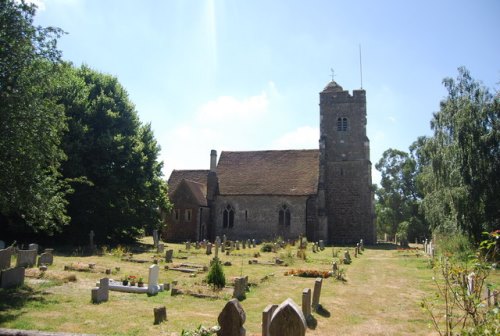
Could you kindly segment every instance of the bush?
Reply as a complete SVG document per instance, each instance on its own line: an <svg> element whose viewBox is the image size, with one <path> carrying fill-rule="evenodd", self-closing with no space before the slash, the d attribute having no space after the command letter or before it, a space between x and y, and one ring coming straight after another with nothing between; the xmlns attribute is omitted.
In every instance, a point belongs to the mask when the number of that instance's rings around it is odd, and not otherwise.
<svg viewBox="0 0 500 336"><path fill-rule="evenodd" d="M207 276L207 283L213 286L215 291L215 289L220 289L224 287L226 283L226 281L221 262L218 258L214 258L211 265L209 272Z"/></svg>
<svg viewBox="0 0 500 336"><path fill-rule="evenodd" d="M272 252L273 248L273 243L264 243L261 247L261 252Z"/></svg>
<svg viewBox="0 0 500 336"><path fill-rule="evenodd" d="M451 235L436 236L437 243L436 244L439 251L443 256L452 257L456 260L462 261L464 262L469 260L471 256L475 254L473 247L469 239L465 235L461 234L455 234Z"/></svg>

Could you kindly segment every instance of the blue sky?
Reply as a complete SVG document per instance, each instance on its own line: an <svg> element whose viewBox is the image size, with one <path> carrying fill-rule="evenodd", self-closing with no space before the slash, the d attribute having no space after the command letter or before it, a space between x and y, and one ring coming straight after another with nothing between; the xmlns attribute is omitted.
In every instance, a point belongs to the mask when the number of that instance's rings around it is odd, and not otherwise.
<svg viewBox="0 0 500 336"><path fill-rule="evenodd" d="M135 1L124 0L33 0L39 7L35 23L45 26L57 26L68 32L58 43L64 58L78 66L83 63L99 71L116 76L127 91L143 122L151 122L159 143L166 177L172 169L209 169L210 150L249 150L317 148L319 135L319 93L331 79L331 67L335 72L335 81L349 91L361 88L359 46L362 50L363 86L367 93L368 133L371 143L371 160L374 166L386 148L406 149L419 135L431 135L430 120L446 93L442 83L444 77L456 77L458 66L466 66L475 78L496 91L500 86L500 1L432 1L428 0L412 1L384 0L374 1L216 0ZM379 174L373 169L373 182L379 182Z"/></svg>

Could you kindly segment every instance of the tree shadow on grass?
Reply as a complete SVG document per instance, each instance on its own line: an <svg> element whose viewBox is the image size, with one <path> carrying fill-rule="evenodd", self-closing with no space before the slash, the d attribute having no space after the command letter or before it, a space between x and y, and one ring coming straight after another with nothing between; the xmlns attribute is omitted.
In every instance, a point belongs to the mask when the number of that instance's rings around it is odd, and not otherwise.
<svg viewBox="0 0 500 336"><path fill-rule="evenodd" d="M24 313L22 309L26 304L35 303L43 305L51 303L45 297L48 293L36 290L26 285L24 285L16 288L6 289L0 289L0 325L9 321L15 320Z"/></svg>
<svg viewBox="0 0 500 336"><path fill-rule="evenodd" d="M399 246L396 244L388 242L380 242L374 245L369 245L369 248L375 250L396 250Z"/></svg>

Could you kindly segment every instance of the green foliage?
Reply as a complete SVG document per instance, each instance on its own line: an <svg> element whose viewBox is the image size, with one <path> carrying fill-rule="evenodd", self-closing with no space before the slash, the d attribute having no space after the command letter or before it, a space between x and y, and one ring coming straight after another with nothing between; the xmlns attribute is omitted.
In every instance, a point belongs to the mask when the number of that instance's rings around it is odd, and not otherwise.
<svg viewBox="0 0 500 336"><path fill-rule="evenodd" d="M434 264L435 274L434 280L437 294L432 298L423 299L422 307L430 314L434 328L441 335L451 336L457 334L457 330L466 335L482 335L487 331L493 331L492 335L499 332L499 307L490 308L483 297L483 289L487 282L492 266L485 254L481 253L481 247L473 257L467 261L462 261L456 257L441 256L439 260ZM497 253L497 237L494 232L484 242L483 246L488 246L488 249L493 255ZM464 238L455 238L456 244L461 245ZM470 282L467 277L474 275L474 281ZM490 247L495 247L491 252Z"/></svg>
<svg viewBox="0 0 500 336"><path fill-rule="evenodd" d="M261 252L272 252L273 248L273 243L263 243L260 249Z"/></svg>
<svg viewBox="0 0 500 336"><path fill-rule="evenodd" d="M125 90L114 77L100 73L85 66L78 69L65 65L65 81L61 90L60 101L66 107L69 129L64 138L63 147L68 157L63 166L64 177L73 181L74 194L70 195L68 211L72 219L70 226L66 231L68 237L76 237L80 240L86 240L90 230L94 230L96 241L131 241L147 231L161 227L161 210L168 210L169 206L166 190L166 184L162 177L162 164L158 159L160 149L155 139L150 125L141 125L133 105L129 100Z"/></svg>
<svg viewBox="0 0 500 336"><path fill-rule="evenodd" d="M2 45L0 52L0 188L0 222L13 234L21 232L44 232L50 234L59 230L69 221L66 211L66 195L69 191L69 187L61 177L60 166L65 157L60 147L61 139L66 126L63 107L58 104L55 98L55 88L59 74L58 67L60 52L57 48L57 40L62 33L61 29L50 27L45 28L33 26L35 7L22 1L3 1L0 5L0 37Z"/></svg>
<svg viewBox="0 0 500 336"><path fill-rule="evenodd" d="M431 125L435 135L425 141L424 150L430 164L422 179L425 190L425 196L422 209L433 230L447 233L463 231L478 242L483 231L489 231L500 226L500 205L497 198L500 193L500 120L500 95L492 96L488 89L472 78L468 70L462 67L458 69L459 74L456 80L447 77L443 82L448 92L448 96L441 103L440 111L434 114Z"/></svg>
<svg viewBox="0 0 500 336"><path fill-rule="evenodd" d="M207 276L207 283L213 286L214 290L224 288L225 284L226 284L226 280L221 262L218 258L214 258L211 264L211 266L209 272Z"/></svg>
<svg viewBox="0 0 500 336"><path fill-rule="evenodd" d="M437 234L435 239L437 248L439 253L450 258L453 258L459 261L464 262L468 261L475 253L473 246L470 241L468 237L463 234L457 233L458 234L447 235L443 235Z"/></svg>

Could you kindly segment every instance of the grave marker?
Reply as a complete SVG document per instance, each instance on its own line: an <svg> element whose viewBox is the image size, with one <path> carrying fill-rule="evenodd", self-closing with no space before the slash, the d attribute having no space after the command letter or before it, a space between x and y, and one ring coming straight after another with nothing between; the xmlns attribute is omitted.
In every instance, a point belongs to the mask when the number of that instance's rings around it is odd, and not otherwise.
<svg viewBox="0 0 500 336"><path fill-rule="evenodd" d="M39 255L37 266L44 265L52 265L53 263L53 257L52 253L43 252L40 256Z"/></svg>
<svg viewBox="0 0 500 336"><path fill-rule="evenodd" d="M162 322L167 320L167 313L166 308L165 306L161 306L163 307L154 308L154 324L156 325L161 323Z"/></svg>
<svg viewBox="0 0 500 336"><path fill-rule="evenodd" d="M37 252L36 250L19 250L17 254L17 260L16 267L32 267L36 264Z"/></svg>
<svg viewBox="0 0 500 336"><path fill-rule="evenodd" d="M103 278L101 279L100 280L99 287L92 288L91 293L91 297L92 303L96 303L107 302L109 299L109 278Z"/></svg>
<svg viewBox="0 0 500 336"><path fill-rule="evenodd" d="M208 243L206 246L206 253L207 255L211 255L212 253L212 243Z"/></svg>
<svg viewBox="0 0 500 336"><path fill-rule="evenodd" d="M165 259L167 263L171 263L172 261L173 255L173 251L174 250L170 249L166 251Z"/></svg>
<svg viewBox="0 0 500 336"><path fill-rule="evenodd" d="M273 314L269 328L269 332L271 336L304 336L306 331L306 322L304 316L302 312L292 299L288 298L288 299L278 306Z"/></svg>
<svg viewBox="0 0 500 336"><path fill-rule="evenodd" d="M246 332L243 326L246 319L246 315L241 305L237 299L231 299L225 306L221 312L218 317L218 321L220 328L217 336L245 336Z"/></svg>
<svg viewBox="0 0 500 336"><path fill-rule="evenodd" d="M159 241L158 230L154 229L156 230L153 230L153 239L154 247L157 248L159 243Z"/></svg>
<svg viewBox="0 0 500 336"><path fill-rule="evenodd" d="M39 246L39 245L35 243L30 243L32 244L29 244L28 250L36 250L38 254Z"/></svg>
<svg viewBox="0 0 500 336"><path fill-rule="evenodd" d="M1 249L0 252L0 270L7 269L11 267L11 253L10 249Z"/></svg>
<svg viewBox="0 0 500 336"><path fill-rule="evenodd" d="M247 285L248 277L236 277L234 280L234 285L233 298L237 298L238 300L242 300L246 297L245 293Z"/></svg>
<svg viewBox="0 0 500 336"><path fill-rule="evenodd" d="M316 278L314 288L312 303L312 307L316 310L319 305L320 298L322 283L322 278Z"/></svg>
<svg viewBox="0 0 500 336"><path fill-rule="evenodd" d="M164 249L165 245L162 243L158 243L157 249L157 253L160 254L164 253Z"/></svg>
<svg viewBox="0 0 500 336"><path fill-rule="evenodd" d="M278 305L276 304L271 304L267 306L266 307L262 313L262 336L270 336L269 329L269 327L273 313L277 309Z"/></svg>
<svg viewBox="0 0 500 336"><path fill-rule="evenodd" d="M0 288L5 288L3 289L21 286L24 282L25 272L25 268L23 267L15 267L17 268L12 268L1 271L0 272Z"/></svg>
<svg viewBox="0 0 500 336"><path fill-rule="evenodd" d="M311 314L311 289L309 288L305 288L302 293L302 311L306 320Z"/></svg>

